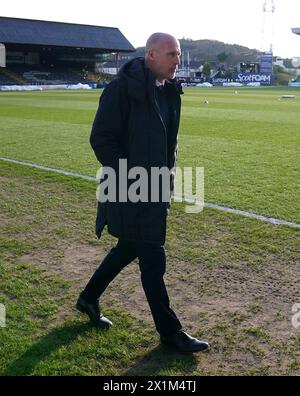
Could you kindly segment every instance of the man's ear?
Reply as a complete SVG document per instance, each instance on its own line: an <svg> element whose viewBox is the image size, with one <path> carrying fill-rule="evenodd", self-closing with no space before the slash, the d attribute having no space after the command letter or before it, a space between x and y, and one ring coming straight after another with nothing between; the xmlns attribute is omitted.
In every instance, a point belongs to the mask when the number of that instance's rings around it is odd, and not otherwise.
<svg viewBox="0 0 300 396"><path fill-rule="evenodd" d="M148 50L148 58L152 60L154 59L154 49L152 48Z"/></svg>

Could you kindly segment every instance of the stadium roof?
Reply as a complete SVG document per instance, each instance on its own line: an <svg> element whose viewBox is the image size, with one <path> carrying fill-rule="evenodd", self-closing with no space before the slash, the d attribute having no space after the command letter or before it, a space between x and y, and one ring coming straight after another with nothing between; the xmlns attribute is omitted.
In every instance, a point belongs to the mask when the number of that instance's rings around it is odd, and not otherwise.
<svg viewBox="0 0 300 396"><path fill-rule="evenodd" d="M7 44L16 44L37 45L85 48L106 50L112 52L125 52L136 51L130 43L120 31L116 28L58 22L24 19L5 17L0 17L0 42Z"/></svg>
<svg viewBox="0 0 300 396"><path fill-rule="evenodd" d="M300 28L293 28L292 31L294 33L300 35Z"/></svg>

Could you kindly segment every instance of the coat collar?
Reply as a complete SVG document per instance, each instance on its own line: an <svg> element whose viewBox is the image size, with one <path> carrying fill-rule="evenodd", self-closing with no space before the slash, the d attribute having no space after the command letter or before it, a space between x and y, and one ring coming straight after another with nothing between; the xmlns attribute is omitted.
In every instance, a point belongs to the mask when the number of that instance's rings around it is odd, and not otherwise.
<svg viewBox="0 0 300 396"><path fill-rule="evenodd" d="M141 102L144 102L148 96L152 97L155 86L156 77L149 68L145 67L145 59L141 57L132 60L125 64L121 69L119 73L119 77L127 80L128 86L128 94L133 98ZM166 80L166 86L178 94L183 94L181 84L178 83L176 79L172 80Z"/></svg>

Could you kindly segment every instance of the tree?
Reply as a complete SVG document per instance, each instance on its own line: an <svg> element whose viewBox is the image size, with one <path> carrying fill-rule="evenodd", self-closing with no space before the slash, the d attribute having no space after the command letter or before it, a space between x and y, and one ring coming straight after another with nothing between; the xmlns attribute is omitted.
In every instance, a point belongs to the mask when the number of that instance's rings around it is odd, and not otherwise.
<svg viewBox="0 0 300 396"><path fill-rule="evenodd" d="M274 68L274 74L278 85L284 85L286 86L292 79L296 77L296 73L294 72L287 71L283 68L279 66L275 65Z"/></svg>
<svg viewBox="0 0 300 396"><path fill-rule="evenodd" d="M208 78L211 76L211 67L210 63L205 63L203 67L203 75Z"/></svg>
<svg viewBox="0 0 300 396"><path fill-rule="evenodd" d="M229 54L228 54L224 51L222 52L217 55L217 60L218 58L219 62L225 62L228 58L231 55Z"/></svg>

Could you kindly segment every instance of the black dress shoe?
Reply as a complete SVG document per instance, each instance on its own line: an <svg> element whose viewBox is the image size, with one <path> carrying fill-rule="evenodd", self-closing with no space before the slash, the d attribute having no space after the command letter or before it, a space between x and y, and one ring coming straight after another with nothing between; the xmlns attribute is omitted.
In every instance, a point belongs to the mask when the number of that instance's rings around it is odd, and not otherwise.
<svg viewBox="0 0 300 396"><path fill-rule="evenodd" d="M80 296L77 302L76 307L77 310L88 315L93 325L99 328L105 329L109 329L110 326L112 326L112 322L108 319L103 316L100 312L99 302L98 300L94 303L87 303L84 299L84 298Z"/></svg>
<svg viewBox="0 0 300 396"><path fill-rule="evenodd" d="M160 338L162 343L169 346L174 348L181 352L186 353L191 353L203 351L207 350L209 348L209 344L205 342L199 340L190 336L186 333L181 330L169 336L165 336L161 335Z"/></svg>

